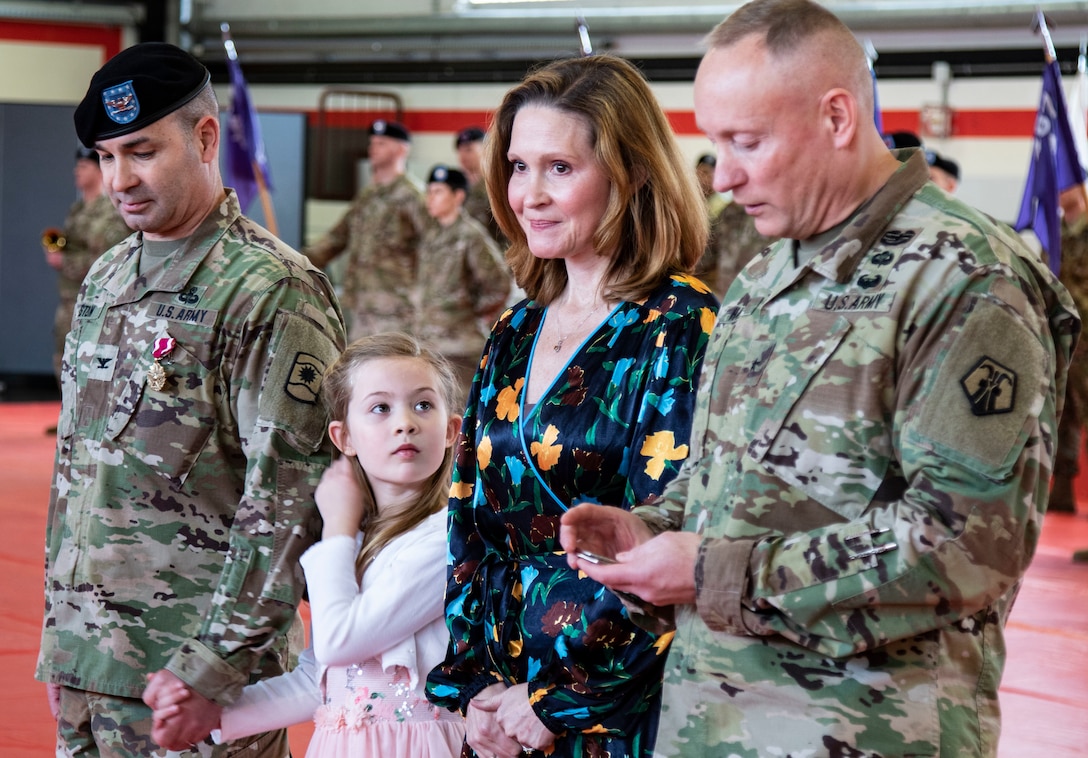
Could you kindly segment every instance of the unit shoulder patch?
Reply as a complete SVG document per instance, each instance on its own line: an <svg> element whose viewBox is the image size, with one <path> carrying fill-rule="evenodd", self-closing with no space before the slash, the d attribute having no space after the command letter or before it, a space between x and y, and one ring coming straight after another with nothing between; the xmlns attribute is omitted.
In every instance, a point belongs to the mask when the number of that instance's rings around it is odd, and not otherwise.
<svg viewBox="0 0 1088 758"><path fill-rule="evenodd" d="M967 396L972 413L976 416L985 416L1010 412L1014 410L1017 378L1016 372L987 356L983 356L959 381Z"/></svg>
<svg viewBox="0 0 1088 758"><path fill-rule="evenodd" d="M298 401L309 404L316 404L318 400L318 394L326 367L323 361L310 354L300 351L296 355L284 387L286 395Z"/></svg>

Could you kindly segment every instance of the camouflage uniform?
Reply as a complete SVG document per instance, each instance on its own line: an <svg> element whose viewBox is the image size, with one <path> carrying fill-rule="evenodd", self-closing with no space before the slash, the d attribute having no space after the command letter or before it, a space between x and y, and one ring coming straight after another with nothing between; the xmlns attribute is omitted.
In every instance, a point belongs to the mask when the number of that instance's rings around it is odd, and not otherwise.
<svg viewBox="0 0 1088 758"><path fill-rule="evenodd" d="M378 332L411 329L414 308L411 299L411 282L415 281L418 262L418 245L425 230L431 223L419 188L404 174L387 185L370 185L360 191L343 217L322 239L307 248L304 252L317 266L324 266L345 252L350 256L344 275L342 303L348 315L351 340Z"/></svg>
<svg viewBox="0 0 1088 758"><path fill-rule="evenodd" d="M1055 474L1071 478L1079 474L1079 460L1085 413L1088 412L1088 342L1082 340L1078 345L1070 365L1066 407L1059 428L1058 445L1055 458ZM1061 243L1062 260L1059 278L1069 291L1083 320L1088 314L1088 217L1083 217L1071 226L1063 223ZM1072 492L1068 491L1069 500L1067 510L1073 510Z"/></svg>
<svg viewBox="0 0 1088 758"><path fill-rule="evenodd" d="M462 211L450 226L435 225L425 234L421 244L417 288L419 302L412 333L429 342L467 376L466 391L478 366L486 339L511 290L511 274L494 243L481 225Z"/></svg>
<svg viewBox="0 0 1088 758"><path fill-rule="evenodd" d="M101 194L89 203L79 200L70 207L62 229L67 243L63 249L61 267L58 272L58 286L59 302L55 313L54 332L54 372L59 381L65 338L71 326L75 302L81 283L95 261L107 250L132 233L106 194Z"/></svg>
<svg viewBox="0 0 1088 758"><path fill-rule="evenodd" d="M481 179L469 187L463 207L467 214L481 224L495 243L501 248L507 247L508 243L497 223L491 210L490 203L485 181Z"/></svg>
<svg viewBox="0 0 1088 758"><path fill-rule="evenodd" d="M1003 625L1040 531L1068 359L1080 327L1071 299L1052 274L1028 254L1017 236L929 184L923 154L912 150L909 159L850 220L823 237L814 258L797 266L789 239L743 271L721 310L704 362L688 461L661 501L637 511L655 529L682 529L702 536L695 570L696 604L676 608L676 635L669 653L657 756L994 756L999 732L998 686L1004 662Z"/></svg>
<svg viewBox="0 0 1088 758"><path fill-rule="evenodd" d="M166 668L219 705L233 702L246 683L282 672L285 640L304 586L298 560L315 533L313 492L329 456L323 444L327 419L317 398L323 371L343 346L342 320L326 277L264 229L242 216L231 193L166 264L138 277L142 234L112 249L92 267L79 297L74 325L66 343L56 465L47 524L46 609L36 678L79 690L135 699L145 690L145 674ZM154 390L152 346L167 336L177 343L159 362L167 374L164 387ZM147 735L127 734L137 755Z"/></svg>
<svg viewBox="0 0 1088 758"><path fill-rule="evenodd" d="M770 238L765 237L756 230L753 218L737 203L728 203L716 216L711 218L710 231L706 250L697 267L697 276L710 284L719 298L723 298L740 271L754 257L774 241Z"/></svg>

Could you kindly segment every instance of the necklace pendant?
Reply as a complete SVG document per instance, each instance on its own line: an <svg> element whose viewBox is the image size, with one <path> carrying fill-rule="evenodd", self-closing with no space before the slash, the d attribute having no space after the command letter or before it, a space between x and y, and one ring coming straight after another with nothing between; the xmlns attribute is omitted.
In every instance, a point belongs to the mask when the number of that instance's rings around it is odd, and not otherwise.
<svg viewBox="0 0 1088 758"><path fill-rule="evenodd" d="M563 340L558 341L553 347L553 351L557 353L560 352L561 348L562 348Z"/></svg>

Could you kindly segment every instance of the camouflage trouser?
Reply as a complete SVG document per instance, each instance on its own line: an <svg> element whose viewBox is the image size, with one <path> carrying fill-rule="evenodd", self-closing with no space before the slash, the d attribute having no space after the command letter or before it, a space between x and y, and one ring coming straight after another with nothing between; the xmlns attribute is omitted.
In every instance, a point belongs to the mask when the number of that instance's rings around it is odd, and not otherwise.
<svg viewBox="0 0 1088 758"><path fill-rule="evenodd" d="M1083 435L1083 429L1088 411L1088 340L1081 339L1076 347L1070 363L1066 396L1066 404L1059 424L1054 466L1054 475L1075 477L1079 472L1080 447Z"/></svg>
<svg viewBox="0 0 1088 758"><path fill-rule="evenodd" d="M243 756L255 758L285 758L290 755L287 733L283 730L254 736L223 745L213 745L209 739L183 751L168 751L157 746L150 738L152 726L151 711L141 700L100 694L61 687L56 754L57 758L79 757L128 758L151 756L158 758L224 758L228 756Z"/></svg>

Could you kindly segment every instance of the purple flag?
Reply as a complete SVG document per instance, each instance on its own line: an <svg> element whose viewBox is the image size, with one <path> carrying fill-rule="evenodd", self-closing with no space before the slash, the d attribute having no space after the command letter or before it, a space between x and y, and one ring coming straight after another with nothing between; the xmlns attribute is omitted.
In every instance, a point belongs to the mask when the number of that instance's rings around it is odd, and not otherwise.
<svg viewBox="0 0 1088 758"><path fill-rule="evenodd" d="M258 182L255 172L260 171L266 187L271 189L272 185L267 159L256 113L248 94L247 86L236 55L233 50L233 42L228 42L228 58L227 62L231 84L231 104L226 137L225 165L227 184L236 190L241 209L244 213L258 192Z"/></svg>
<svg viewBox="0 0 1088 758"><path fill-rule="evenodd" d="M873 101L874 111L874 120L877 131L882 135L884 134L882 116L882 112L880 104L875 69L870 61L870 70L872 82Z"/></svg>
<svg viewBox="0 0 1088 758"><path fill-rule="evenodd" d="M1057 60L1051 60L1044 68L1041 100L1037 113L1032 154L1027 181L1015 229L1019 231L1029 228L1033 230L1047 255L1050 269L1057 274L1061 263L1059 195L1061 191L1084 182L1086 175L1077 151L1066 107Z"/></svg>

